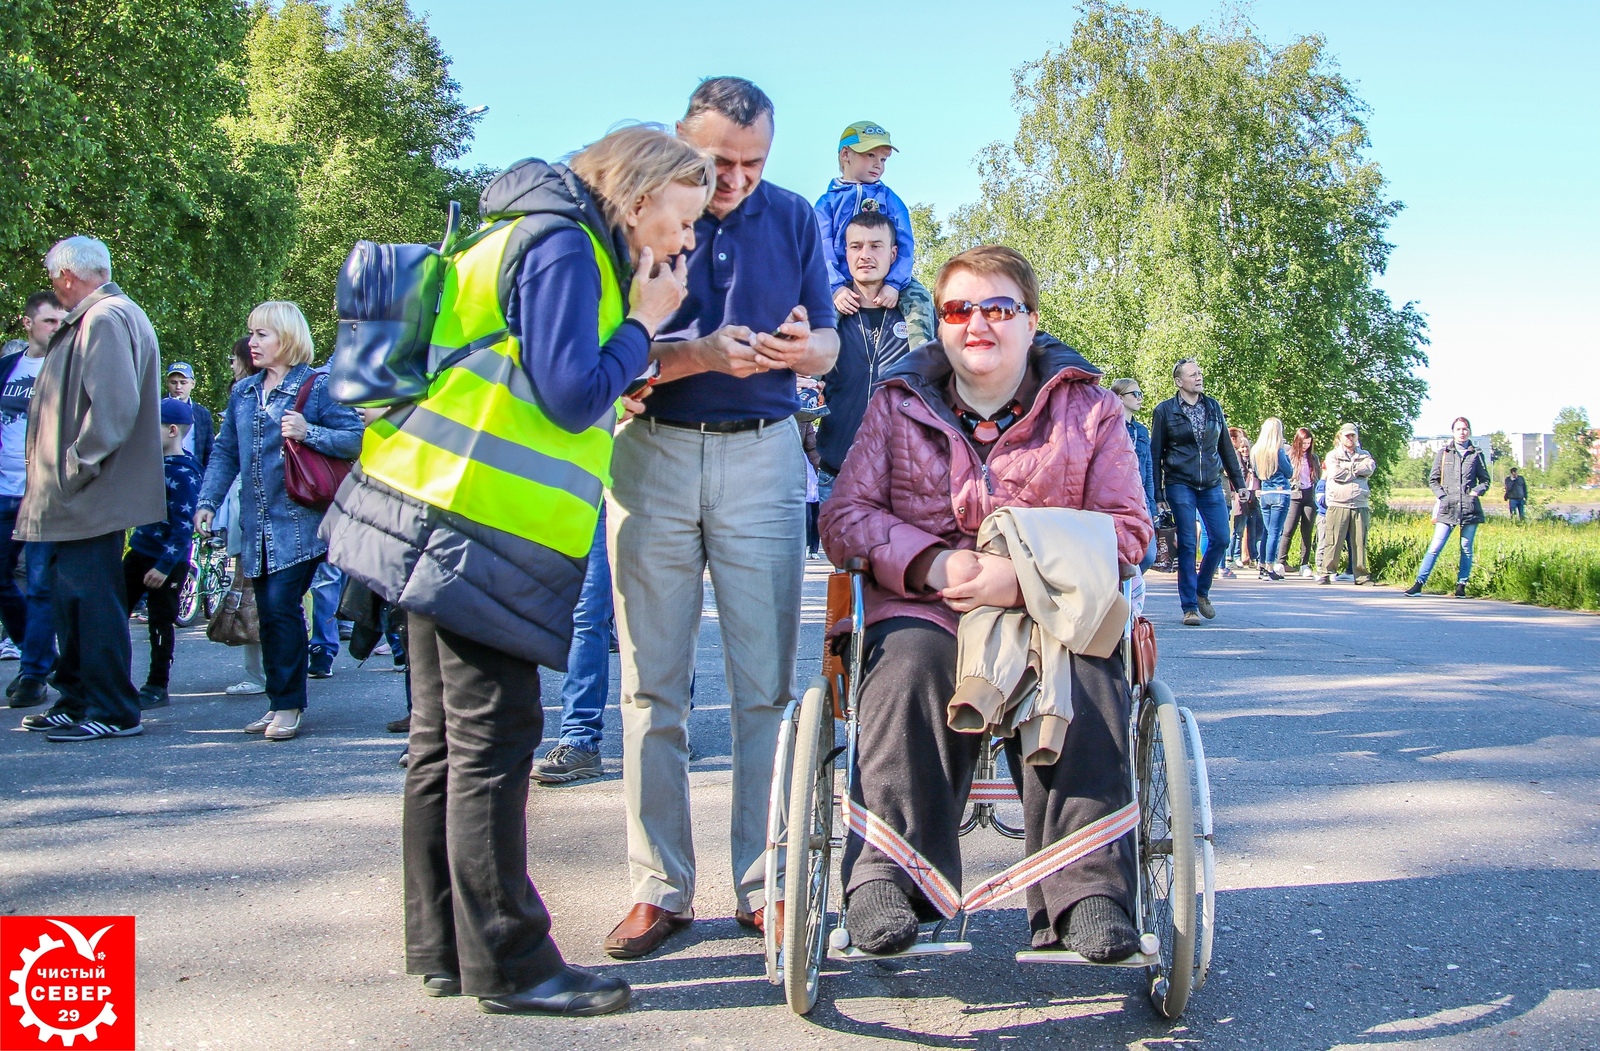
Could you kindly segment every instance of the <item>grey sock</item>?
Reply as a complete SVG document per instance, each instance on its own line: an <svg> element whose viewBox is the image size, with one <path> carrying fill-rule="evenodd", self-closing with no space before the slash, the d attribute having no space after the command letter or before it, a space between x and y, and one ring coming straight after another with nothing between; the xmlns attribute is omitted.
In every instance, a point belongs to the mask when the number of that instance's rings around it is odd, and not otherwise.
<svg viewBox="0 0 1600 1051"><path fill-rule="evenodd" d="M906 895L897 884L889 880L873 880L863 884L851 892L847 905L846 924L853 945L865 952L883 954L903 952L915 942L918 931L917 917Z"/></svg>
<svg viewBox="0 0 1600 1051"><path fill-rule="evenodd" d="M1066 920L1067 931L1063 940L1068 948L1095 962L1112 962L1124 959L1138 950L1138 934L1125 911L1113 899L1103 896L1094 896L1079 901L1070 911Z"/></svg>

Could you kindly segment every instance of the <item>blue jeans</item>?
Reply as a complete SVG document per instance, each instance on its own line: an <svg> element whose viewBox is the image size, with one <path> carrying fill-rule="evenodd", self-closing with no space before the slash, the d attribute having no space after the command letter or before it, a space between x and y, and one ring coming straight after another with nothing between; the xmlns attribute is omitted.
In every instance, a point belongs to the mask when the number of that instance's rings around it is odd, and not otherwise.
<svg viewBox="0 0 1600 1051"><path fill-rule="evenodd" d="M1249 511L1233 517L1233 531L1230 546L1230 558L1236 563L1241 562L1247 543L1249 559L1258 563L1261 561L1261 546L1264 527L1259 507L1252 501ZM1202 543L1201 552L1203 558L1205 547Z"/></svg>
<svg viewBox="0 0 1600 1051"><path fill-rule="evenodd" d="M1434 568L1437 560L1448 540L1454 527L1446 523L1436 523L1433 538L1420 568L1416 579L1418 583L1425 583ZM1478 523L1460 525L1460 546L1461 554L1457 577L1458 583L1466 583L1470 576L1473 560L1473 549Z"/></svg>
<svg viewBox="0 0 1600 1051"><path fill-rule="evenodd" d="M561 690L562 713L559 742L587 751L599 751L603 733L603 714L609 691L610 652L614 618L611 574L607 549L605 508L602 504L597 530L578 603L574 611L574 632L569 654L567 677Z"/></svg>
<svg viewBox="0 0 1600 1051"><path fill-rule="evenodd" d="M1167 483L1166 488L1167 501L1174 516L1177 534L1178 588L1181 608L1185 611L1198 609L1198 597L1208 597L1216 571L1226 555L1226 544L1217 540L1229 535L1229 507L1221 485L1200 489L1181 483ZM1208 539L1204 556L1196 572L1196 523L1203 523Z"/></svg>
<svg viewBox="0 0 1600 1051"><path fill-rule="evenodd" d="M317 566L310 585L312 596L312 618L310 646L336 656L340 647L337 612L342 589L343 577L342 571L328 562L321 562Z"/></svg>
<svg viewBox="0 0 1600 1051"><path fill-rule="evenodd" d="M1525 520L1525 501L1520 499L1512 499L1508 501L1508 516L1516 518L1520 520Z"/></svg>
<svg viewBox="0 0 1600 1051"><path fill-rule="evenodd" d="M302 605L303 598L322 559L318 556L266 574L253 580L259 616L261 645L270 710L302 710L306 705L306 682L308 667L307 631Z"/></svg>
<svg viewBox="0 0 1600 1051"><path fill-rule="evenodd" d="M52 545L48 543L25 543L12 538L21 497L0 497L0 622L21 652L20 675L42 680L53 671L56 661L54 624L50 598L49 576ZM14 580L19 558L25 561L27 581L24 589L19 590Z"/></svg>
<svg viewBox="0 0 1600 1051"><path fill-rule="evenodd" d="M1264 524L1264 539L1259 555L1259 561L1264 566L1269 566L1277 560L1282 536L1290 504L1290 495L1286 492L1263 492L1259 498Z"/></svg>

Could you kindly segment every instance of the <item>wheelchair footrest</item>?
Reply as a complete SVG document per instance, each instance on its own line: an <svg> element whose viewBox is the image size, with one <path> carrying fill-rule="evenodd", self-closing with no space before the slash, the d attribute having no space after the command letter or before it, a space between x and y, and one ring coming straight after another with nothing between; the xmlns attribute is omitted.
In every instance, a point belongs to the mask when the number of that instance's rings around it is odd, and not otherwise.
<svg viewBox="0 0 1600 1051"><path fill-rule="evenodd" d="M919 942L903 952L890 954L876 954L866 952L852 946L842 949L829 948L827 955L830 960L878 960L927 955L944 955L971 951L973 943L964 941L950 942Z"/></svg>
<svg viewBox="0 0 1600 1051"><path fill-rule="evenodd" d="M1142 968L1150 966L1158 966L1161 962L1158 954L1137 953L1126 959L1110 963L1100 963L1089 959L1074 951L1062 950L1027 950L1016 952L1015 958L1018 963L1070 964L1103 967Z"/></svg>

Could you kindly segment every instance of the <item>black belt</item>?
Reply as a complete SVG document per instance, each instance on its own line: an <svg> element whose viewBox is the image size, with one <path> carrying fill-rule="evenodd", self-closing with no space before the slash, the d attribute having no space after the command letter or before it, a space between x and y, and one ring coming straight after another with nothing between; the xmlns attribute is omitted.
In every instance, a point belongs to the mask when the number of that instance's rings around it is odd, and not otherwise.
<svg viewBox="0 0 1600 1051"><path fill-rule="evenodd" d="M708 422L703 423L678 421L661 418L651 418L653 422L662 426L699 432L705 434L726 434L760 430L766 427L783 422L790 418L786 416L775 419L766 419Z"/></svg>

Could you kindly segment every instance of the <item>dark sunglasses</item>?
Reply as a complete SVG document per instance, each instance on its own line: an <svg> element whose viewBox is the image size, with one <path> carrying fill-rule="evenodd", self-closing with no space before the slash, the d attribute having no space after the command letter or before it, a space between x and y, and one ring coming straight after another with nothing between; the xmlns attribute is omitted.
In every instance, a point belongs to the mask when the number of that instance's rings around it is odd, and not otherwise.
<svg viewBox="0 0 1600 1051"><path fill-rule="evenodd" d="M1133 396L1142 398L1143 394L1141 390L1131 390L1124 393L1124 396Z"/></svg>
<svg viewBox="0 0 1600 1051"><path fill-rule="evenodd" d="M1030 311L1025 304L1019 303L1011 297L1002 296L988 299L978 303L963 300L959 301L954 300L945 302L940 309L940 316L945 324L962 325L969 323L974 312L981 312L986 321L992 323L1010 320L1018 314L1025 314Z"/></svg>

